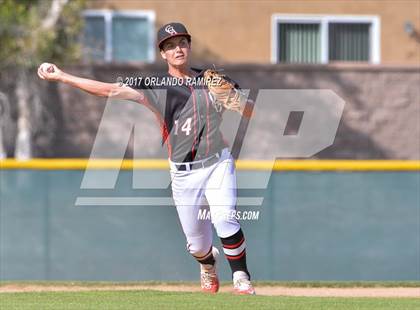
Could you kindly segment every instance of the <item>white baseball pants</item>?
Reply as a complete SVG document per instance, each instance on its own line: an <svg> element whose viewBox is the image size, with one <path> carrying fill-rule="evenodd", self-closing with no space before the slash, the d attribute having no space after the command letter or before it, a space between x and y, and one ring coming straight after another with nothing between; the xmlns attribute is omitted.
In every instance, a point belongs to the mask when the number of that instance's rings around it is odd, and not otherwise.
<svg viewBox="0 0 420 310"><path fill-rule="evenodd" d="M170 161L171 171L173 197L182 228L187 240L187 249L193 256L198 257L207 254L212 244L212 224L214 225L217 235L222 238L228 237L234 234L240 229L240 225L237 219L228 215L236 210L237 189L236 186L236 173L233 158L227 148L223 150L218 162L208 167L190 170L191 171L177 171L174 163ZM210 211L210 218L199 218L204 214L208 214Z"/></svg>

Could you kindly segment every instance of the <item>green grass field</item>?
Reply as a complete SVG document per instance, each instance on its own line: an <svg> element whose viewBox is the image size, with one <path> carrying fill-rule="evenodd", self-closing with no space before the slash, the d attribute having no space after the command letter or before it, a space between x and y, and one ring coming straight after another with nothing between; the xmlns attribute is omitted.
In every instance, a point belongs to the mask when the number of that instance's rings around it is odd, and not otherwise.
<svg viewBox="0 0 420 310"><path fill-rule="evenodd" d="M228 309L282 309L293 310L298 309L307 310L336 309L401 310L420 309L420 298L372 298L312 297L258 296L237 296L227 293L220 293L215 295L187 292L166 292L153 290L153 285L172 284L192 285L192 282L140 282L147 285L152 289L142 290L136 289L122 291L112 290L112 287L136 285L141 284L137 282L25 282L19 281L17 282L0 282L0 290L8 285L23 287L28 285L70 287L81 286L87 288L91 287L92 291L27 292L11 293L0 293L0 310L27 309L37 309L48 310L67 309L71 310L86 309L92 310L97 309L119 309L123 310L136 309ZM267 286L347 288L354 287L418 287L420 296L420 282L256 282L256 287ZM107 290L101 291L93 289L105 286ZM231 285L226 282L222 286Z"/></svg>
<svg viewBox="0 0 420 310"><path fill-rule="evenodd" d="M102 291L80 292L53 292L31 293L8 293L0 295L0 309L43 309L47 310L70 309L119 309L123 310L136 309L250 309L286 309L290 310L301 309L309 310L332 309L340 309L399 310L420 309L420 299L400 298L396 299L364 298L283 297L277 296L236 296L229 294L206 295L201 293L188 293L162 292L150 290L142 291Z"/></svg>

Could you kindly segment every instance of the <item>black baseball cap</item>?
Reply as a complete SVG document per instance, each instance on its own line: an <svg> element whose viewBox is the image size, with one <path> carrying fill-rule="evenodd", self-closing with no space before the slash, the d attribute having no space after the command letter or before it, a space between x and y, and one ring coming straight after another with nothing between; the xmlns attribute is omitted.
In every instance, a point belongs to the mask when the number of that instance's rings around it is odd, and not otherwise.
<svg viewBox="0 0 420 310"><path fill-rule="evenodd" d="M172 22L167 24L166 24L159 29L157 35L159 48L162 48L162 45L164 41L170 38L177 36L186 36L189 42L191 41L191 37L186 28L183 24L176 22Z"/></svg>

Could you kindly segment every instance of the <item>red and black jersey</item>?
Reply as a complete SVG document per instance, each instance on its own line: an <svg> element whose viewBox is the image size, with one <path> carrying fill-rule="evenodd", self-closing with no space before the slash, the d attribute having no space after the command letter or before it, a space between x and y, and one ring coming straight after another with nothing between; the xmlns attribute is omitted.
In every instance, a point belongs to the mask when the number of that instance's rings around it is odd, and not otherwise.
<svg viewBox="0 0 420 310"><path fill-rule="evenodd" d="M172 83L168 85L148 85L145 83L146 79L142 79L142 82L135 88L143 90L145 99L140 102L144 104L155 113L159 120L162 130L162 142L167 144L170 159L175 162L188 162L205 158L214 154L227 146L223 138L219 128L222 120L222 111L218 111L213 102L209 93L206 85L191 85L195 83ZM200 80L203 76L204 70L192 69L197 74L194 80ZM173 78L168 74L157 76L158 84L163 80Z"/></svg>

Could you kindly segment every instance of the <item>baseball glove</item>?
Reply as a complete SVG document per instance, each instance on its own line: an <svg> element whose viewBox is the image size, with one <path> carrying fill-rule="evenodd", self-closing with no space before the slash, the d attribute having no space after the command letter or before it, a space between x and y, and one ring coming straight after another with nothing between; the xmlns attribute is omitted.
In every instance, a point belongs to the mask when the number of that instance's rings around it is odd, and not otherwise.
<svg viewBox="0 0 420 310"><path fill-rule="evenodd" d="M213 103L217 111L220 112L224 109L229 110L236 111L242 115L243 110L243 106L246 102L247 98L243 92L239 89L235 87L235 83L228 78L224 75L219 73L216 70L208 69L204 73L204 77L208 88L212 98Z"/></svg>

